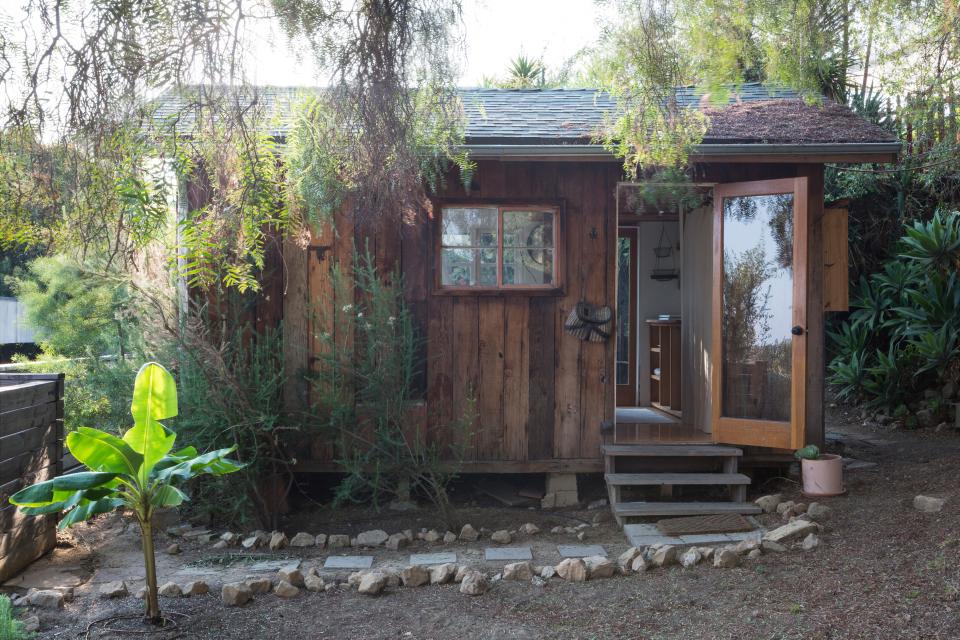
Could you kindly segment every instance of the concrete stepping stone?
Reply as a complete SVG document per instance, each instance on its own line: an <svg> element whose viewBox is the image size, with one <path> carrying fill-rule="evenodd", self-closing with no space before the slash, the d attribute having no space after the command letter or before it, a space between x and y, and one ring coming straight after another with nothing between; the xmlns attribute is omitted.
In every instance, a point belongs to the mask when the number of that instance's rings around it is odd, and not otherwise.
<svg viewBox="0 0 960 640"><path fill-rule="evenodd" d="M757 530L745 532L727 533L692 534L677 536L664 536L654 524L629 524L622 527L631 545L637 547L643 547L656 544L677 546L728 544L748 540L761 540L762 530Z"/></svg>
<svg viewBox="0 0 960 640"><path fill-rule="evenodd" d="M260 561L253 564L246 568L248 571L259 572L275 572L293 563L288 559L286 560L282 560Z"/></svg>
<svg viewBox="0 0 960 640"><path fill-rule="evenodd" d="M558 545L557 549L561 557L566 558L582 558L594 556L606 556L607 554L604 548L600 545Z"/></svg>
<svg viewBox="0 0 960 640"><path fill-rule="evenodd" d="M330 556L324 561L323 569L368 569L372 567L373 561L373 556Z"/></svg>
<svg viewBox="0 0 960 640"><path fill-rule="evenodd" d="M532 552L530 547L491 547L484 550L485 561L528 561L532 560Z"/></svg>
<svg viewBox="0 0 960 640"><path fill-rule="evenodd" d="M418 565L423 566L438 565L457 562L457 555L453 552L436 552L438 553L411 554L410 559L410 565Z"/></svg>

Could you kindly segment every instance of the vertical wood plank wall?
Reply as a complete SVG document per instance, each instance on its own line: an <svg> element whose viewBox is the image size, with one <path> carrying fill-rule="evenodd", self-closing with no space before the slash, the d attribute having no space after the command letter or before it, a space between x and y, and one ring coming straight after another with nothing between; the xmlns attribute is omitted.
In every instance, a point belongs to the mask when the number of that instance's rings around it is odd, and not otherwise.
<svg viewBox="0 0 960 640"><path fill-rule="evenodd" d="M342 222L311 239L310 247L284 246L286 269L305 269L305 274L288 276L283 308L287 365L295 372L310 369L312 356L320 350L319 332L337 333L328 312L352 301L353 292L334 292L329 272L333 265L349 266L354 246L368 246L383 272L398 266L404 277L405 297L426 340L424 381L425 418L431 439L443 442L451 436L447 426L464 414L470 398L475 400L478 416L467 453L467 468L488 471L600 470L600 423L613 418L615 384L612 378L615 342L585 343L564 333L563 321L579 299L598 304L615 305L616 183L622 176L620 164L610 163L479 161L470 198L517 202L564 201L561 262L565 288L562 295L435 295L435 226L431 211L419 211L413 224L364 232ZM695 180L720 183L803 175L810 177L809 255L821 256L820 219L822 215L822 164L698 164ZM820 442L823 431L823 315L809 314L806 431L808 442ZM314 442L312 450L298 453L319 462L331 462L335 456L330 444ZM468 197L456 177L450 178L438 202ZM298 381L286 397L292 409L304 401L304 386ZM808 309L822 309L822 286L810 286ZM811 284L822 282L822 263L813 258L807 275ZM352 337L336 335L338 342Z"/></svg>
<svg viewBox="0 0 960 640"><path fill-rule="evenodd" d="M306 278L290 275L284 303L287 364L295 370L307 369L319 344L313 337L320 331L335 331L319 309L348 302L335 299L330 283L330 266L348 260L353 244L368 244L383 271L398 265L403 273L405 296L426 339L425 414L431 436L441 441L450 436L446 426L465 414L472 397L478 415L467 454L468 461L517 463L504 470L522 470L528 461L569 461L572 466L600 467L600 423L613 418L614 400L613 365L614 341L586 343L563 332L563 322L578 300L614 306L616 221L615 187L622 174L618 163L479 162L469 197L478 201L509 199L517 204L563 200L564 208L561 237L560 268L564 270L563 295L435 295L434 218L423 210L414 224L367 233L347 228L328 229L312 239L310 249L285 246L287 267L306 267ZM459 181L453 176L437 201L468 197ZM331 448L313 446L313 459L332 460ZM286 398L292 409L301 399L301 394L291 389ZM289 299L300 295L303 280L309 303ZM290 317L306 314L312 319L306 323ZM319 246L324 260L317 259Z"/></svg>

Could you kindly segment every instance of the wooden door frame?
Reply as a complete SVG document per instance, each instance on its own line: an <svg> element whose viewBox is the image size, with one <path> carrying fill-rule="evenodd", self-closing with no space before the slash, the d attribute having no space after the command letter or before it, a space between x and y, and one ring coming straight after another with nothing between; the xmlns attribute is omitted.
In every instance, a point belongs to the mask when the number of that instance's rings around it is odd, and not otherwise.
<svg viewBox="0 0 960 640"><path fill-rule="evenodd" d="M630 298L631 306L628 326L630 331L628 347L628 363L630 367L629 384L619 384L616 380L616 368L617 364L616 343L614 347L615 406L637 406L639 377L638 370L637 336L638 326L637 320L639 255L639 228L635 226L618 226L616 250L614 254L617 266L619 267L619 237L626 237L631 238L630 260L631 264L630 283L631 294ZM617 275L617 286L619 283L619 275ZM616 313L620 313L619 304Z"/></svg>
<svg viewBox="0 0 960 640"><path fill-rule="evenodd" d="M713 438L717 442L782 449L797 449L804 445L806 406L807 326L808 216L809 206L807 177L790 178L719 184L714 189L714 236L713 240L714 266L712 330L712 424ZM791 352L791 418L789 423L775 421L722 417L723 343L722 332L723 256L723 215L722 206L724 198L785 194L792 193L794 197L793 242L793 325L803 327L803 334L793 337Z"/></svg>

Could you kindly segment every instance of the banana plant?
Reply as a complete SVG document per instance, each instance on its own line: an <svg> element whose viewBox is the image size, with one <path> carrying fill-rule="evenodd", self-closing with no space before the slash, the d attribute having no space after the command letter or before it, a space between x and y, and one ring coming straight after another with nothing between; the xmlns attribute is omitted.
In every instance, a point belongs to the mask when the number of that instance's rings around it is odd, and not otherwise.
<svg viewBox="0 0 960 640"><path fill-rule="evenodd" d="M118 508L130 509L141 529L146 576L146 619L153 624L162 624L158 600L152 520L155 509L178 506L189 498L178 486L202 474L222 475L239 470L243 466L227 458L237 447L213 451L200 456L193 446L173 452L176 435L159 421L175 417L178 412L176 385L170 373L158 363L147 363L139 370L135 381L131 406L133 425L121 438L97 429L81 427L67 435L66 446L74 457L86 467L87 471L63 475L22 489L9 499L27 515L38 516L63 512L59 527L64 528Z"/></svg>

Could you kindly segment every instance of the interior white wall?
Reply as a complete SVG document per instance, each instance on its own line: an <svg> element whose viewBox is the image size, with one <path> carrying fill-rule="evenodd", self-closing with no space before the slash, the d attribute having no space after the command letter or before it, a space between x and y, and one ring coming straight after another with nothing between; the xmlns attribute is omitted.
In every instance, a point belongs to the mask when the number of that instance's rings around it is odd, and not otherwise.
<svg viewBox="0 0 960 640"><path fill-rule="evenodd" d="M681 284L684 278L682 242L679 222L638 222L638 259L637 330L638 404L642 406L650 404L650 379L649 332L645 320L655 318L661 314L681 315L682 311L681 298ZM668 281L656 281L649 278L657 262L654 250L660 241L661 227L665 229L675 252L672 263L670 258L661 260L661 268L668 268L672 265L680 269L682 275L679 279Z"/></svg>

